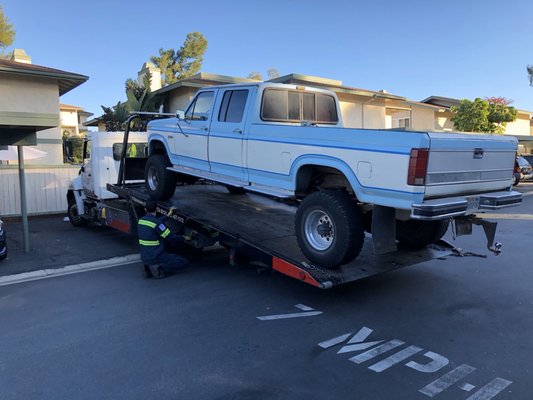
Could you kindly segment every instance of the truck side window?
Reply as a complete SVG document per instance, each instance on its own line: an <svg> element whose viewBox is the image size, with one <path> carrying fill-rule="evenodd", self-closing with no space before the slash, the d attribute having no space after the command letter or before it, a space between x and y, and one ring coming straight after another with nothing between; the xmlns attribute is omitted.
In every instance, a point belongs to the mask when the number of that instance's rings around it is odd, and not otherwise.
<svg viewBox="0 0 533 400"><path fill-rule="evenodd" d="M230 90L225 92L222 102L218 118L218 121L225 122L230 122L237 123L242 121L242 119L248 95L248 90Z"/></svg>
<svg viewBox="0 0 533 400"><path fill-rule="evenodd" d="M292 122L310 121L328 124L337 124L338 118L335 99L331 96L319 93L306 92L290 90L270 89L266 89L263 94L261 113L261 119L269 121Z"/></svg>
<svg viewBox="0 0 533 400"><path fill-rule="evenodd" d="M194 101L189 107L185 115L186 119L193 120L198 120L203 121L208 120L212 105L214 96L214 92L210 91L206 92L203 92L198 95Z"/></svg>
<svg viewBox="0 0 533 400"><path fill-rule="evenodd" d="M338 123L338 118L335 101L333 97L321 94L316 94L317 112L317 122L330 123Z"/></svg>

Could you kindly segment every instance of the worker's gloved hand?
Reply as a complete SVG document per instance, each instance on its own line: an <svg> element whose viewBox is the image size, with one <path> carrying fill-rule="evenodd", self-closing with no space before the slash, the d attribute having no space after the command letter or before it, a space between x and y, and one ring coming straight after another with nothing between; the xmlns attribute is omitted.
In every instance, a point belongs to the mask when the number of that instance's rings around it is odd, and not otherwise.
<svg viewBox="0 0 533 400"><path fill-rule="evenodd" d="M176 209L176 207L172 206L169 210L167 214L168 217L171 217L174 213Z"/></svg>

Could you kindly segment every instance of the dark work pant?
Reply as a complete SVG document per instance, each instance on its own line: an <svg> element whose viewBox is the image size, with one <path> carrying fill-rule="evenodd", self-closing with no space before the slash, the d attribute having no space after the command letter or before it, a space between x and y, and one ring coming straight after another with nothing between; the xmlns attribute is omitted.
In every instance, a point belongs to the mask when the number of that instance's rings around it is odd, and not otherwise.
<svg viewBox="0 0 533 400"><path fill-rule="evenodd" d="M152 262L149 264L158 264L162 266L164 270L169 272L178 270L184 268L188 265L188 260L181 256L171 253L163 252Z"/></svg>

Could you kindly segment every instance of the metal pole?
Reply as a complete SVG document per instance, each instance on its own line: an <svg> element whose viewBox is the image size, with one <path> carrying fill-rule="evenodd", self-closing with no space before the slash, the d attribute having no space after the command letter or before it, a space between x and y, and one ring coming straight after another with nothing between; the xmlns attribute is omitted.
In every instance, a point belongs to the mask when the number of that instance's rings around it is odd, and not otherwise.
<svg viewBox="0 0 533 400"><path fill-rule="evenodd" d="M28 220L27 210L26 189L25 180L24 163L24 159L23 146L19 145L17 146L18 152L19 176L20 188L21 210L22 221L23 227L23 231L24 251L29 254L30 251L29 237Z"/></svg>

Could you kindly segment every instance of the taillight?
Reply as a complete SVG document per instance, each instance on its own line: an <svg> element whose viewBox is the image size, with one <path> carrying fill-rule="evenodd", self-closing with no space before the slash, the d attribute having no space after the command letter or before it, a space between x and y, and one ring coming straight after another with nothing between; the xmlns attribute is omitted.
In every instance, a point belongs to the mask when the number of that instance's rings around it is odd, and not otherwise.
<svg viewBox="0 0 533 400"><path fill-rule="evenodd" d="M427 168L429 153L429 149L425 148L419 149L411 149L410 156L408 174L407 184L414 186L424 186L426 177Z"/></svg>

